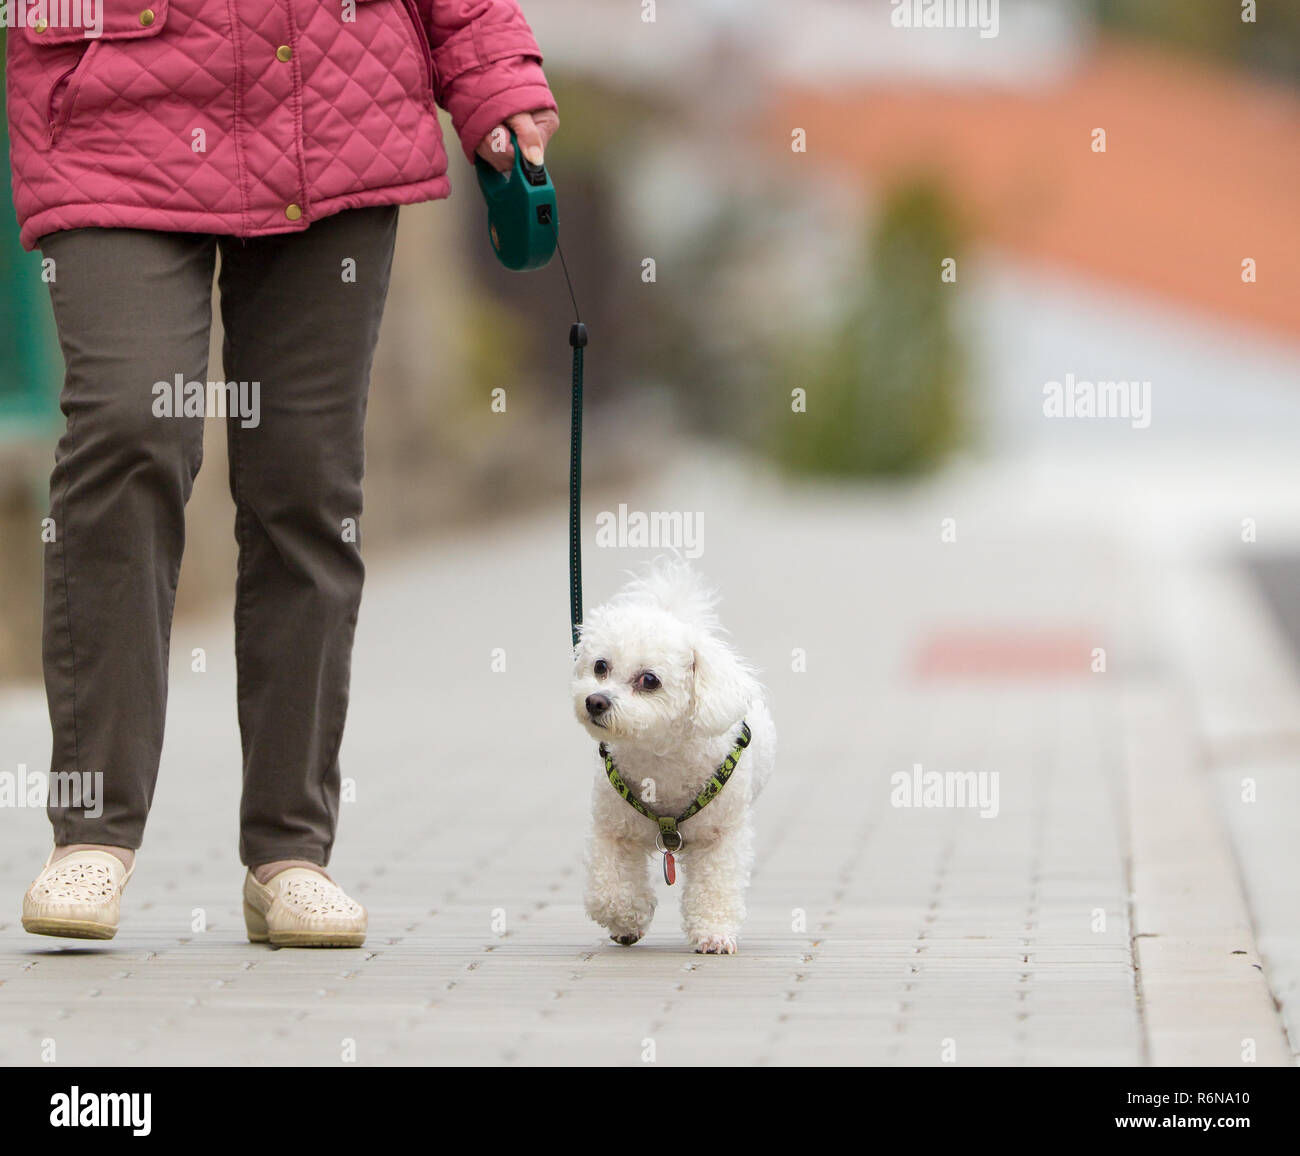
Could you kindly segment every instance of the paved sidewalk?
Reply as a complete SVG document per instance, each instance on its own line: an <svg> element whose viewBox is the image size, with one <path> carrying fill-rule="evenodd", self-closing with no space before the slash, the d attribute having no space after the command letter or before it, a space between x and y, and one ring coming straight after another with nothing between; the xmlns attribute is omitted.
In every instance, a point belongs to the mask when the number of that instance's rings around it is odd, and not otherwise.
<svg viewBox="0 0 1300 1156"><path fill-rule="evenodd" d="M355 781L332 871L371 911L371 938L364 951L276 951L244 941L235 853L238 774L230 629L225 619L176 630L168 737L155 810L116 940L82 947L24 935L17 920L20 895L48 848L44 816L25 809L0 811L0 1063L100 1063L335 1064L339 1063L1022 1064L1242 1063L1242 1039L1253 1039L1257 1064L1292 1062L1203 780L1177 740L1191 720L1117 547L1104 532L1003 508L977 489L949 483L908 497L797 489L717 467L669 471L651 487L589 498L587 509L705 510L705 552L698 564L724 591L723 616L741 649L764 670L779 731L778 772L758 808L759 858L740 956L706 959L685 950L670 892L646 941L629 950L613 946L581 913L581 852L595 750L568 714L563 509L391 558L374 558L360 630L343 773ZM919 764L928 772L999 772L999 812L890 806L891 776ZM0 698L0 769L47 765L43 699L34 690ZM588 546L587 599L600 600L643 553ZM1229 867L1210 900L1189 890L1182 871L1197 859ZM1106 673L1090 670L1093 647L1106 649ZM191 651L206 650L207 673L191 672ZM957 541L940 540L945 517L956 518ZM493 674L493 648L503 648L507 670Z"/></svg>

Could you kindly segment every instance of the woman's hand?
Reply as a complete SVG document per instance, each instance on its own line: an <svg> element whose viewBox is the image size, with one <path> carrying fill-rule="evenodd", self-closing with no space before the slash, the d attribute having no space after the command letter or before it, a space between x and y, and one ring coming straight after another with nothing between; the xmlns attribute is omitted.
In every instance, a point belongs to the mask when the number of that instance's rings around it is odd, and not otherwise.
<svg viewBox="0 0 1300 1156"><path fill-rule="evenodd" d="M506 172L513 166L514 152L510 138L510 130L515 133L525 158L532 164L539 165L543 163L545 147L559 126L559 117L555 111L547 109L512 115L486 135L475 152L499 171Z"/></svg>

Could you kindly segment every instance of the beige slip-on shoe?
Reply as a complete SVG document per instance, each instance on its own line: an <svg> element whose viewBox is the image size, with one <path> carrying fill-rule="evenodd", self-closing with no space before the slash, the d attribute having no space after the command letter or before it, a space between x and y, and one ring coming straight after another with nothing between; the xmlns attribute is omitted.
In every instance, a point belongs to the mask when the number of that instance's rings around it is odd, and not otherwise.
<svg viewBox="0 0 1300 1156"><path fill-rule="evenodd" d="M71 938L107 940L113 938L118 928L121 894L133 872L134 863L129 871L119 858L107 851L74 851L52 863L49 859L24 896L22 925L29 933Z"/></svg>
<svg viewBox="0 0 1300 1156"><path fill-rule="evenodd" d="M264 885L258 882L250 869L244 883L244 916L250 942L286 947L361 947L366 937L367 915L365 909L325 876L308 868L290 867L276 874Z"/></svg>

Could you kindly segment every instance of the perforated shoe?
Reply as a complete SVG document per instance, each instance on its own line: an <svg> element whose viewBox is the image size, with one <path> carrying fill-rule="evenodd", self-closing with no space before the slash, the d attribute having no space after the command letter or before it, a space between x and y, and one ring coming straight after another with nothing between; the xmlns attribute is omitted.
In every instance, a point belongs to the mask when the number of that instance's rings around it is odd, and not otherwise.
<svg viewBox="0 0 1300 1156"><path fill-rule="evenodd" d="M108 852L86 850L73 852L55 861L49 859L24 896L22 925L29 933L70 938L107 940L114 937L118 928L121 894L134 871L134 863L129 870L115 855Z"/></svg>
<svg viewBox="0 0 1300 1156"><path fill-rule="evenodd" d="M264 886L249 870L244 885L244 914L249 941L287 947L361 947L365 941L367 922L366 910L324 875L307 868L291 867L276 874Z"/></svg>

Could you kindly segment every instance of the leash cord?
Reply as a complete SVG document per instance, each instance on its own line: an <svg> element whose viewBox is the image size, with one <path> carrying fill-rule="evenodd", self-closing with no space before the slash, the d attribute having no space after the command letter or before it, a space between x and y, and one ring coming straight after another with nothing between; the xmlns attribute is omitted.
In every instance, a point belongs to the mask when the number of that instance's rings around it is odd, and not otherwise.
<svg viewBox="0 0 1300 1156"><path fill-rule="evenodd" d="M577 648L583 616L581 549L581 472L584 349L588 340L586 328L581 320L573 285L559 240L557 227L553 224L557 250L575 314L575 321L571 328L569 341L573 351L569 496L569 568L571 632L573 647Z"/></svg>
<svg viewBox="0 0 1300 1156"><path fill-rule="evenodd" d="M559 243L558 229L553 224L553 230L556 236L556 246L568 290L574 310L576 323L581 323L581 318L572 282L564 255Z"/></svg>

